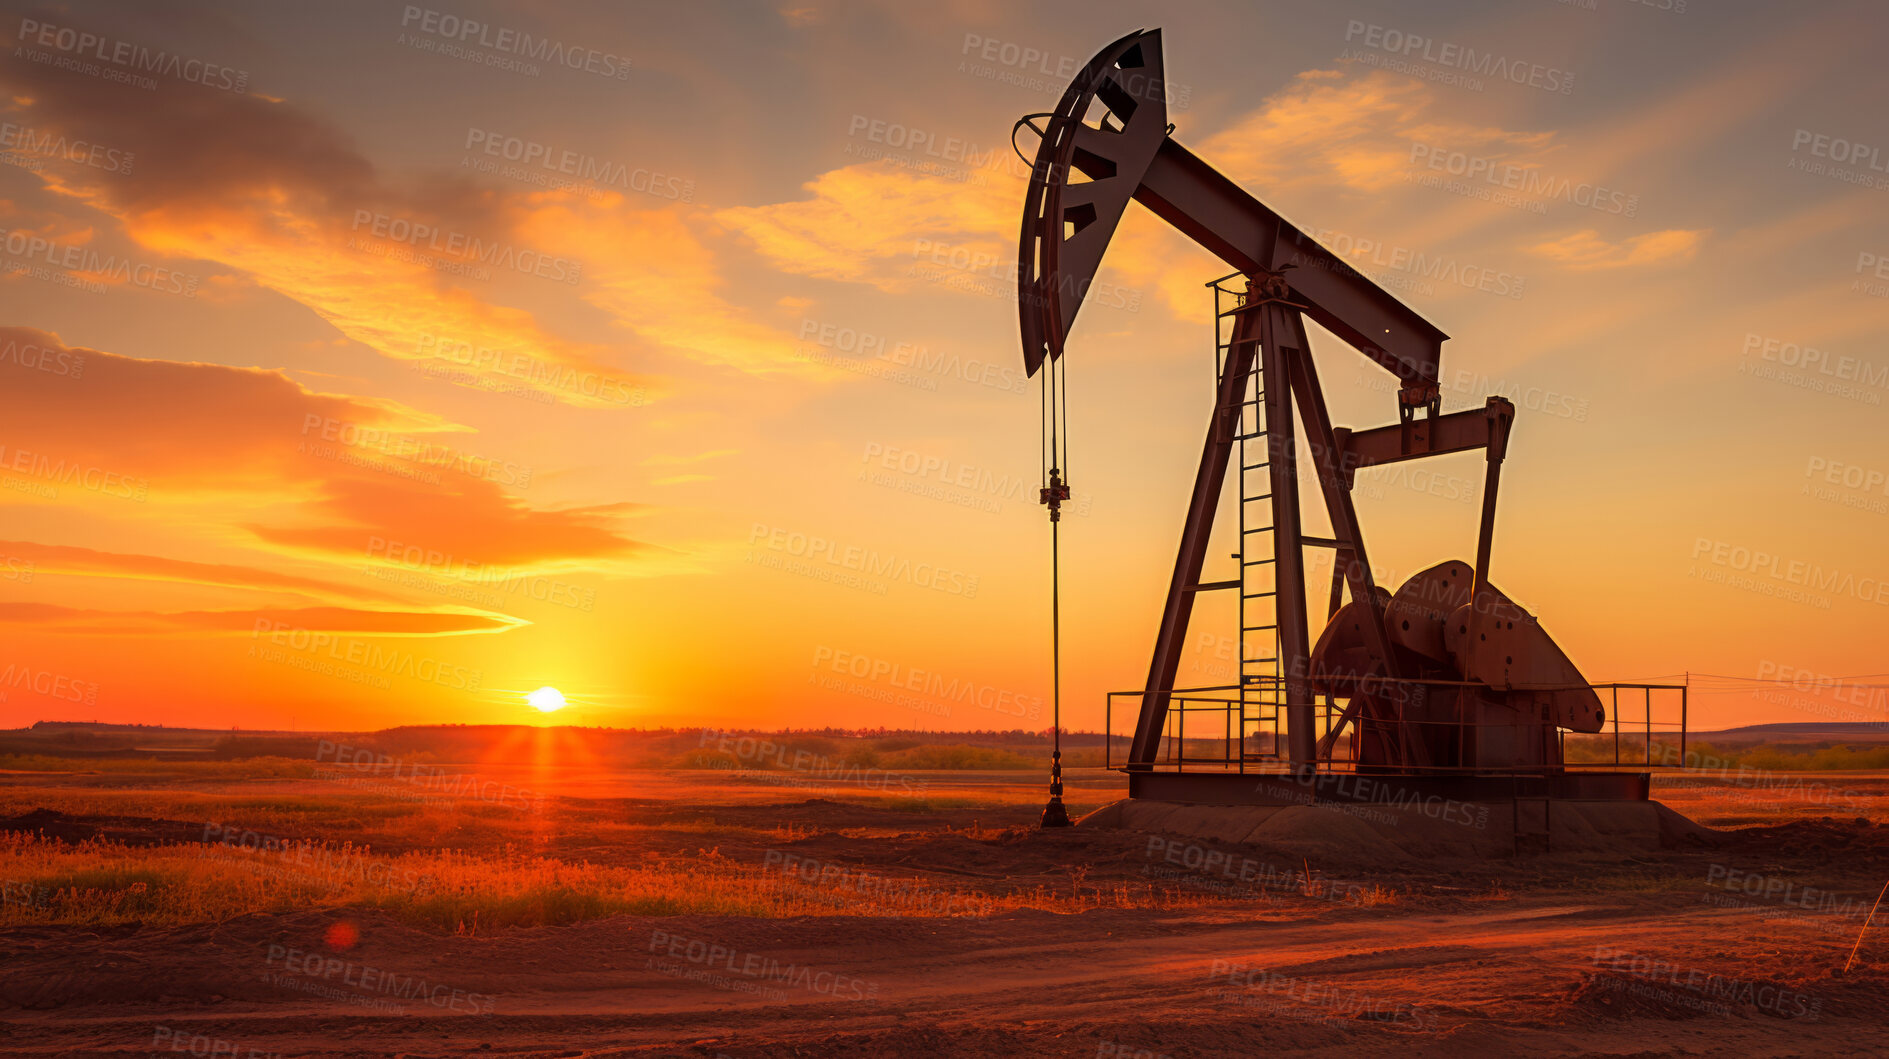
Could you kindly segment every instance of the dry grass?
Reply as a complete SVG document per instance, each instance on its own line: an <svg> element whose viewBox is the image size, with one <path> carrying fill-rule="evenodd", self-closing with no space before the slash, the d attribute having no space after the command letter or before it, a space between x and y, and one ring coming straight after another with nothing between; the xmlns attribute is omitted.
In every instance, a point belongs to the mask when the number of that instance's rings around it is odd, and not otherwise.
<svg viewBox="0 0 1889 1059"><path fill-rule="evenodd" d="M888 885L866 888L816 884L791 874L730 860L711 850L626 868L569 862L508 849L493 857L430 851L386 857L349 844L301 843L269 851L195 845L136 847L97 841L64 844L25 834L0 834L0 880L8 883L0 910L0 925L47 923L102 925L133 923L165 925L223 921L240 915L326 909L380 909L412 924L461 932L565 923L614 915L698 915L743 917L973 915L1023 909L1073 913L1102 908L1181 908L1213 903L1214 898L1139 884L1088 886L1078 877L1069 885L1040 885L1000 894L944 887L916 879L886 879Z"/></svg>
<svg viewBox="0 0 1889 1059"><path fill-rule="evenodd" d="M1688 743L1682 755L1679 745L1655 736L1649 748L1643 738L1629 738L1619 744L1619 764L1629 768L1643 761L1710 772L1743 769L1777 772L1800 772L1889 769L1889 747L1876 743L1859 745L1828 741L1809 743L1769 742L1721 745L1698 741ZM1567 762L1588 764L1614 763L1616 743L1610 736L1570 736L1565 741L1564 750Z"/></svg>
<svg viewBox="0 0 1889 1059"><path fill-rule="evenodd" d="M1211 888L1189 879L1149 879L1114 864L1105 879L1094 873L961 874L923 851L1011 841L1043 799L1035 782L969 777L916 798L888 791L860 792L842 807L802 805L804 797L717 774L566 770L536 812L475 800L413 801L400 790L360 789L319 779L232 774L217 763L193 762L28 779L17 774L0 785L0 817L43 809L113 821L114 833L139 834L138 819L166 825L170 845L132 846L94 840L67 844L0 831L0 924L181 924L312 909L380 909L417 926L450 931L480 931L622 915L934 917L1028 910L1068 913L1102 909L1251 909L1255 893ZM1876 807L1888 786L1876 778L1824 776L1790 799L1774 787L1690 786L1679 789L1681 809L1708 804L1753 811L1755 796L1770 798L1770 820L1832 813L1826 793L1866 787L1857 797ZM1333 883L1307 864L1257 897L1315 908L1381 908L1428 900L1382 885ZM810 860L883 864L872 888L815 882L765 866L769 852L797 846ZM273 837L266 852L196 842L207 822ZM1675 884L1653 872L1637 878L1630 869L1609 884L1620 891L1657 893ZM859 842L899 841L911 860L874 861ZM493 776L537 789L536 772L491 766ZM1465 899L1503 901L1508 895L1495 885ZM1117 796L1098 784L1090 792L1097 802Z"/></svg>
<svg viewBox="0 0 1889 1059"><path fill-rule="evenodd" d="M58 786L0 786L0 817L50 809L78 818L116 820L135 832L139 820L183 822L168 845L132 846L96 840L66 844L27 834L0 833L0 924L181 924L308 909L380 909L417 926L460 932L565 922L617 915L958 917L1030 908L1065 914L1107 908L1180 909L1225 903L1226 897L1147 883L942 878L885 869L867 886L814 882L766 867L761 851L858 831L889 837L918 830L991 843L1009 832L988 820L1015 802L1039 803L1041 791L998 783L980 798L970 788L916 798L879 791L836 800L898 814L899 821L821 828L803 819L775 820L764 806L741 804L749 786L711 775L630 774L609 794L668 796L665 802L626 802L555 796L535 813L473 800L417 803L394 790L364 790L313 780L232 777L199 763L180 763L142 781L118 774L72 775ZM234 833L278 848L259 850L200 844L196 839ZM198 831L199 822L220 825L214 833ZM741 849L736 857L702 846Z"/></svg>
<svg viewBox="0 0 1889 1059"><path fill-rule="evenodd" d="M13 771L80 774L93 773L120 775L179 776L230 779L307 778L313 774L316 762L273 757L264 757L224 761L146 759L142 758L78 758L42 755L0 754L0 771Z"/></svg>
<svg viewBox="0 0 1889 1059"><path fill-rule="evenodd" d="M574 863L508 851L494 858L435 851L382 858L351 846L314 843L265 852L216 846L133 847L94 841L68 845L12 834L0 842L0 877L14 884L13 894L34 897L0 906L0 923L176 924L223 920L242 914L328 908L376 908L417 924L458 930L563 923L615 914L779 916L839 914L819 893L785 875L731 864L714 856L664 860L633 868ZM869 903L849 910L850 914L875 914Z"/></svg>
<svg viewBox="0 0 1889 1059"><path fill-rule="evenodd" d="M629 802L553 796L537 812L470 799L415 800L396 784L368 789L210 762L120 762L136 768L97 771L62 760L69 773L55 785L0 785L0 817L46 809L128 830L166 826L167 845L130 845L98 840L65 843L26 833L0 832L0 924L179 924L222 921L239 915L325 909L380 909L417 926L463 932L568 922L620 914L760 917L981 915L1012 909L1178 908L1215 899L1146 886L1039 885L1001 880L973 884L914 876L875 876L871 888L816 882L766 867L759 851L812 840L835 829L767 818L766 809L741 806L749 785L699 773L678 784L675 774L625 774L610 795L668 795L666 802ZM875 790L836 800L920 817L911 824L864 829L892 836L915 829L951 832L922 818L950 807L972 810L956 834L984 842L999 839L1006 829L978 825L979 811L1041 794L1004 789L1001 796L906 796ZM493 770L504 779L535 787L535 779ZM234 835L243 848L198 841ZM697 846L747 848L739 858Z"/></svg>
<svg viewBox="0 0 1889 1059"><path fill-rule="evenodd" d="M419 803L371 794L299 794L233 795L214 792L167 789L25 788L0 788L0 816L18 816L42 807L81 817L155 818L229 829L239 828L283 839L352 834L385 846L439 845L442 837L472 829L500 840L509 836L523 842L545 822L539 817L501 805L476 801Z"/></svg>

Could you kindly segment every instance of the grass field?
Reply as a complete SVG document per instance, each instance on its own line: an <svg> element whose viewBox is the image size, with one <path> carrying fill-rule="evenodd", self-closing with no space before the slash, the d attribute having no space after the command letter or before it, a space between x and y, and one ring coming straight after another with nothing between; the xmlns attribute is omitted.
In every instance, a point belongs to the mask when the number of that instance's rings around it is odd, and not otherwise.
<svg viewBox="0 0 1889 1059"><path fill-rule="evenodd" d="M1045 834L1032 826L1044 795L1038 770L885 768L858 760L814 767L625 768L607 762L454 763L431 756L359 768L304 761L12 761L0 776L0 1055L143 1055L163 1032L285 1055L910 1055L969 1050L992 1055L1098 1055L1118 1046L1178 1057L1285 1049L1338 1055L1508 1053L1525 1037L1540 1054L1586 1054L1636 1040L1647 1053L1838 1054L1888 1010L1889 935L1873 927L1850 974L1840 970L1889 867L1889 779L1870 770L1777 772L1742 763L1658 776L1654 795L1704 824L1731 829L1719 847L1618 855L1386 862L1097 829ZM1816 1001L1815 1019L1707 996L1668 975L1652 981L1618 952L1684 970L1681 979L1742 982ZM1077 767L1070 772L1068 803L1077 815L1123 795L1119 774ZM438 979L484 1006L475 1013L362 983ZM809 966L875 993L869 1001L742 970ZM973 766L993 758L945 751L939 759Z"/></svg>

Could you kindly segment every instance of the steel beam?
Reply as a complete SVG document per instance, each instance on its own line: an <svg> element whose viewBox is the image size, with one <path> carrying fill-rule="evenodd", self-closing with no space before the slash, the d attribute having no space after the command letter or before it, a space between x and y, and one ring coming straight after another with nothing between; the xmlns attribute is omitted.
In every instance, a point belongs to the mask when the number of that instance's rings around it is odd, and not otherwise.
<svg viewBox="0 0 1889 1059"><path fill-rule="evenodd" d="M1169 137L1161 144L1133 197L1234 268L1249 274L1293 266L1287 277L1294 296L1312 319L1406 382L1437 382L1441 351L1446 334Z"/></svg>
<svg viewBox="0 0 1889 1059"><path fill-rule="evenodd" d="M1487 435L1487 462L1479 534L1474 588L1478 593L1486 585L1496 510L1496 499L1501 467L1506 455L1506 446L1514 415L1514 406L1504 398L1490 397L1484 411Z"/></svg>
<svg viewBox="0 0 1889 1059"><path fill-rule="evenodd" d="M1129 769L1148 769L1157 755L1195 595L1234 441L1240 427L1240 411L1255 359L1259 326L1244 315L1237 320L1221 375L1215 410L1208 429L1161 621L1128 762Z"/></svg>
<svg viewBox="0 0 1889 1059"><path fill-rule="evenodd" d="M1296 434L1291 404L1298 371L1296 353L1285 345L1297 333L1289 316L1295 320L1298 312L1277 301L1247 310L1259 319L1270 479L1276 619L1279 640L1278 669L1283 678L1289 760L1297 770L1316 767L1315 709L1309 688L1310 642L1306 612L1303 541L1296 466ZM1242 632L1240 651L1247 650ZM1243 549L1241 562L1248 562Z"/></svg>
<svg viewBox="0 0 1889 1059"><path fill-rule="evenodd" d="M1421 457L1440 455L1486 447L1492 438L1489 408L1466 410L1434 417L1416 417L1408 424L1395 424L1369 429L1336 432L1347 467L1352 470ZM1490 398L1491 402L1509 403L1499 398Z"/></svg>
<svg viewBox="0 0 1889 1059"><path fill-rule="evenodd" d="M1470 628L1466 640L1473 666L1481 640L1481 628L1486 601L1483 597L1488 589L1488 570L1491 559L1493 532L1496 514L1496 503L1501 467L1506 454L1506 445L1514 414L1513 404L1501 397L1490 397L1485 408L1487 443L1487 457L1470 612Z"/></svg>
<svg viewBox="0 0 1889 1059"><path fill-rule="evenodd" d="M1354 599L1362 602L1368 614L1364 632L1367 647L1380 661L1401 702L1405 700L1404 686L1395 683L1400 674L1384 624L1383 601L1378 597L1338 447L1312 359L1300 314L1282 311L1282 325L1291 328L1288 371L1336 539L1349 543L1345 553L1346 581ZM1407 765L1429 765L1429 754L1421 739L1410 739L1410 726L1402 722L1401 707L1397 726Z"/></svg>

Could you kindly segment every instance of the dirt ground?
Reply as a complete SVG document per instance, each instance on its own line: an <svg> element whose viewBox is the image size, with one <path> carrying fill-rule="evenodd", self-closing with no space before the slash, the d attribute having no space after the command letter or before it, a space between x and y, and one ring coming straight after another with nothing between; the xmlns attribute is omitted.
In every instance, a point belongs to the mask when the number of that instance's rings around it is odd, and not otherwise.
<svg viewBox="0 0 1889 1059"><path fill-rule="evenodd" d="M1717 844L1607 856L1540 855L1396 865L1115 830L1035 831L1039 778L1015 773L936 774L919 801L875 791L803 790L737 776L672 773L620 776L598 771L523 778L551 794L523 832L484 828L427 836L360 824L378 851L442 844L487 857L517 852L604 864L711 855L761 871L788 871L835 914L787 917L619 915L500 930L425 928L371 907L315 907L179 924L0 921L0 1056L894 1056L1595 1055L1889 1055L1889 923L1880 912L1850 973L1841 972L1889 865L1889 782L1873 774L1806 774L1797 785L1719 777L1656 781L1655 796L1702 823L1729 829ZM163 775L0 774L0 827L70 843L96 837L162 847L202 836L195 816L136 813L188 801L227 824L250 807L353 796L308 780L215 780ZM1071 805L1080 812L1115 798L1119 778L1090 772L1071 782ZM875 914L847 914L871 897Z"/></svg>

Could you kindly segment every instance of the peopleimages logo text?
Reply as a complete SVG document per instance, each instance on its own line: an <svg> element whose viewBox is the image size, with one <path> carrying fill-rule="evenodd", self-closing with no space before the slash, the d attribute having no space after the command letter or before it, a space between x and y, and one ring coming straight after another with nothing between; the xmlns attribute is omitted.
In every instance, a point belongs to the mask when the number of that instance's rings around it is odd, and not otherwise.
<svg viewBox="0 0 1889 1059"><path fill-rule="evenodd" d="M631 59L587 47L572 46L508 27L499 27L483 22L413 5L406 5L403 10L402 27L461 44L466 44L614 79L627 79L631 69Z"/></svg>
<svg viewBox="0 0 1889 1059"><path fill-rule="evenodd" d="M22 17L17 40L62 53L143 73L156 73L216 89L244 93L250 73L230 67L84 31Z"/></svg>
<svg viewBox="0 0 1889 1059"><path fill-rule="evenodd" d="M1437 66L1563 94L1571 93L1576 76L1571 72L1528 61L1519 60L1448 41L1438 41L1428 37L1357 20L1348 20L1345 42L1360 41L1367 47L1407 59L1430 63Z"/></svg>
<svg viewBox="0 0 1889 1059"><path fill-rule="evenodd" d="M458 259L518 272L575 285L581 278L583 264L561 256L556 257L528 248L520 248L461 232L365 209L356 209L351 230L360 231L365 228L373 237Z"/></svg>
<svg viewBox="0 0 1889 1059"><path fill-rule="evenodd" d="M692 203L695 186L693 181L643 168L631 169L624 163L489 130L469 127L463 148L525 167L557 175L566 181L554 186L583 185L617 188L666 199Z"/></svg>

